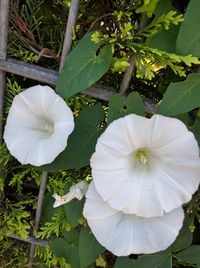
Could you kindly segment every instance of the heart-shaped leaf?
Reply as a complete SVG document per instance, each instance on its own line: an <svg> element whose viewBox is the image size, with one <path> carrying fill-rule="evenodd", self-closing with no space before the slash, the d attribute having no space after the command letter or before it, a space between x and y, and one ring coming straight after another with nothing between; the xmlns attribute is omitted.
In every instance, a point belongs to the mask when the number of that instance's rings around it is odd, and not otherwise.
<svg viewBox="0 0 200 268"><path fill-rule="evenodd" d="M80 41L76 47L70 52L66 59L63 69L60 74L57 83L56 90L58 94L64 98L69 97L89 87L97 81L106 73L109 68L111 63L112 53L111 45L107 45L103 47L97 55L97 52L101 44L96 44L91 41L91 37L92 33L87 33Z"/></svg>

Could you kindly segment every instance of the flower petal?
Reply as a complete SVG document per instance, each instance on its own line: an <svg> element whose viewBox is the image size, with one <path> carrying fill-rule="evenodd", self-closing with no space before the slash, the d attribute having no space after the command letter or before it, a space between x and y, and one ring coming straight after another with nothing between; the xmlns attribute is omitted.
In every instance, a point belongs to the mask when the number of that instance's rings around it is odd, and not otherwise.
<svg viewBox="0 0 200 268"><path fill-rule="evenodd" d="M184 217L183 209L180 207L167 214L162 217L145 218L139 217L133 214L128 215L113 209L105 202L101 198L97 192L93 183L92 182L86 195L86 201L83 213L94 235L99 242L101 244L107 249L117 256L127 256L131 254L152 253L159 251L164 250L172 244L178 235L180 229L181 229Z"/></svg>

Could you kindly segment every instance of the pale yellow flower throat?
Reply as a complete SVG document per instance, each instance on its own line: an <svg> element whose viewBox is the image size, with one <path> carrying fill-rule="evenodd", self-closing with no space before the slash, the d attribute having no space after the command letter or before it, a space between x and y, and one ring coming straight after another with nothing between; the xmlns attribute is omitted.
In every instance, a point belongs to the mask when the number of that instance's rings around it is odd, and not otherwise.
<svg viewBox="0 0 200 268"><path fill-rule="evenodd" d="M146 149L139 149L135 152L135 156L138 161L142 164L145 165L147 164L149 159L148 152Z"/></svg>

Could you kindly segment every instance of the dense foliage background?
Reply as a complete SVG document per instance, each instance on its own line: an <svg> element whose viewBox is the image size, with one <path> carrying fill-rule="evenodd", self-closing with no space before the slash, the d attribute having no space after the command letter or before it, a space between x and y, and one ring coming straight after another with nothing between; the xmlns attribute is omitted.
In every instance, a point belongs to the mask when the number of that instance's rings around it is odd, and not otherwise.
<svg viewBox="0 0 200 268"><path fill-rule="evenodd" d="M184 225L178 238L168 250L157 254L117 258L103 248L91 234L82 215L83 201L75 201L53 210L53 193L64 194L72 184L82 180L91 181L89 160L94 150L97 139L107 125L115 119L132 112L149 116L155 112L180 118L194 133L200 143L200 76L199 72L200 42L200 12L198 0L183 1L157 0L119 0L109 1L81 0L77 22L73 36L73 49L66 61L64 69L59 78L56 89L59 94L64 97L76 116L76 128L69 140L69 146L54 162L39 169L29 166L20 165L9 153L5 145L1 145L0 163L3 167L0 178L0 267L28 267L29 245L9 238L13 232L25 239L32 229L42 169L49 171L49 175L40 231L35 233L36 237L50 240L50 248L36 247L35 267L70 267L74 268L111 267L119 268L140 267L156 268L185 267L200 267L200 232L199 228L200 212L200 192L195 193L192 201L185 205L186 217ZM11 0L8 56L57 70L59 66L70 0ZM7 75L5 103L5 120L14 96L27 87L37 84L37 82L13 75ZM116 93L108 103L79 93L95 83L111 87ZM132 76L128 86L124 85L124 73L132 65ZM84 55L84 60L80 61L80 56ZM90 79L84 79L88 75Z"/></svg>

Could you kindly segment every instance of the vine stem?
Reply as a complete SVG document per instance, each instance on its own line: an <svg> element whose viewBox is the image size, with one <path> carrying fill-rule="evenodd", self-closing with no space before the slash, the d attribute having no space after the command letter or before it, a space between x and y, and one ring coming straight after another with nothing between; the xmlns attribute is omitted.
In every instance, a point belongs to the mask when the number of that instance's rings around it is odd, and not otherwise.
<svg viewBox="0 0 200 268"><path fill-rule="evenodd" d="M131 55L129 60L129 64L130 64L124 74L122 80L120 87L119 92L120 93L123 95L125 95L126 92L128 88L132 75L133 72L135 68L134 59L133 61L133 56Z"/></svg>
<svg viewBox="0 0 200 268"><path fill-rule="evenodd" d="M99 17L92 23L87 32L89 32L98 21L105 17L110 16L114 13L106 13L108 14L104 14Z"/></svg>
<svg viewBox="0 0 200 268"><path fill-rule="evenodd" d="M72 0L70 6L70 7L67 24L65 35L65 38L62 52L60 66L59 71L61 71L64 65L65 60L71 48L73 36L73 27L75 26L76 22L76 20L78 12L79 4L80 0Z"/></svg>

